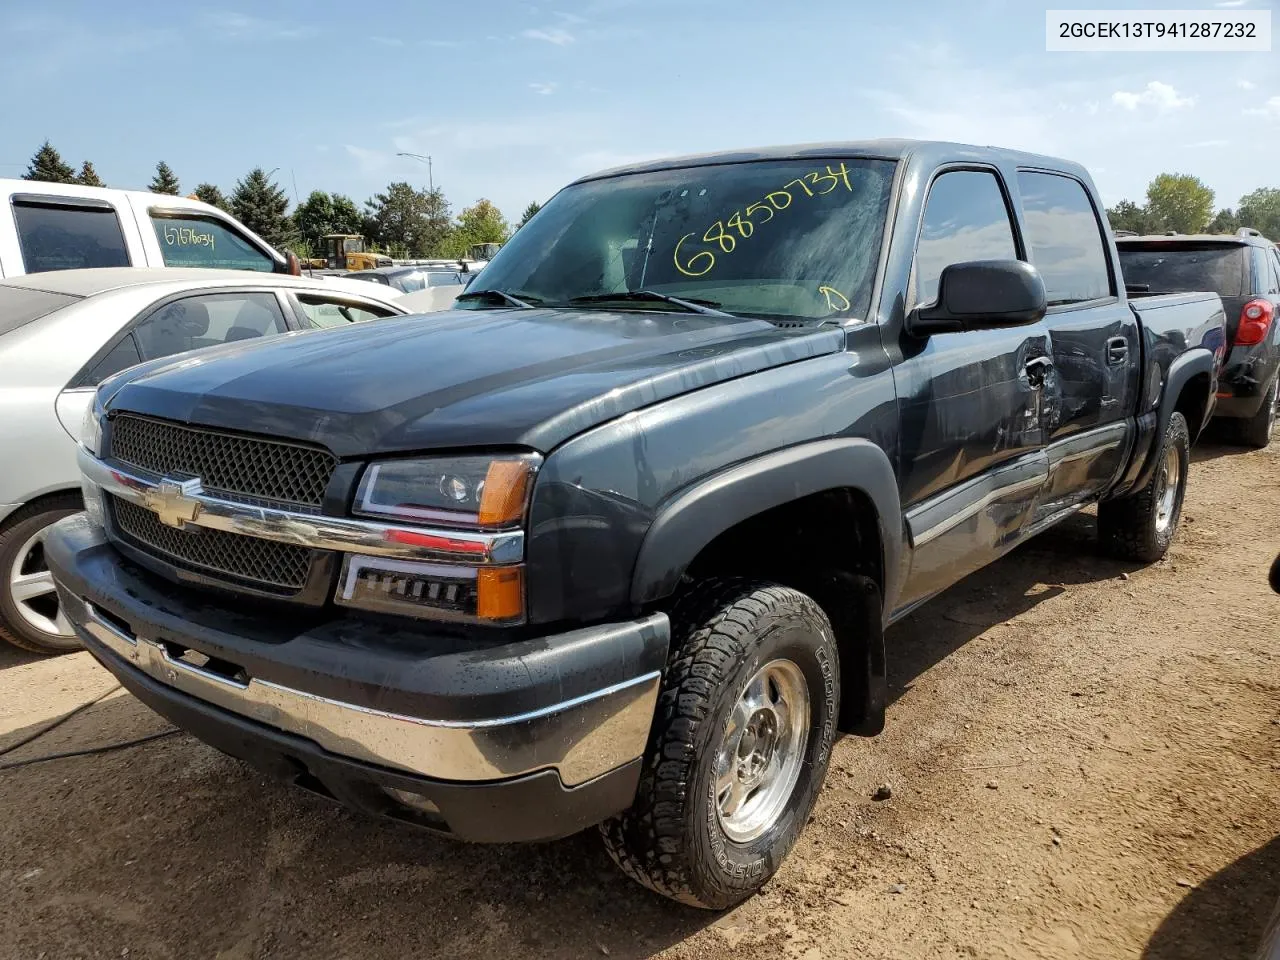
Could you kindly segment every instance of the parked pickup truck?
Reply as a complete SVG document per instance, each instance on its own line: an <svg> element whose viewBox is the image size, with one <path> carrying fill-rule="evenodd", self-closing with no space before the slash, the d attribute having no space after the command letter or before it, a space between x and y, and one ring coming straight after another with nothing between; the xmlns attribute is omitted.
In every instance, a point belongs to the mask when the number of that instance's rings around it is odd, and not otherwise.
<svg viewBox="0 0 1280 960"><path fill-rule="evenodd" d="M301 268L295 256L278 252L239 221L215 207L189 197L17 179L0 179L0 278L63 269L130 266L143 267L205 267L299 274Z"/></svg>
<svg viewBox="0 0 1280 960"><path fill-rule="evenodd" d="M1139 562L1163 556L1178 526L1192 442L1213 410L1225 315L1217 295L1191 293L1129 303L1095 187L1082 167L1046 157L943 143L868 141L699 156L633 166L585 178L564 189L502 249L451 310L428 325L408 319L207 350L196 361L146 363L103 383L82 437L85 513L55 526L45 546L64 610L89 650L145 703L202 739L286 780L353 806L478 841L556 838L599 823L608 850L625 873L658 892L697 907L724 908L761 887L797 839L825 777L836 732L877 733L884 723L890 624L951 584L1084 506L1096 504L1103 545Z"/></svg>

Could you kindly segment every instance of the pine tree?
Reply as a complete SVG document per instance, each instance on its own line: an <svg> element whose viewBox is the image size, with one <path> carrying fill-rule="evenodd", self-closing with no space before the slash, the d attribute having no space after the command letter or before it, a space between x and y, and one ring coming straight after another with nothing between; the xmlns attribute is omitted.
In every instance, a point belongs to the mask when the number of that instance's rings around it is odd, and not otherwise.
<svg viewBox="0 0 1280 960"><path fill-rule="evenodd" d="M230 211L228 200L219 188L215 185L207 183L200 183L192 193L195 198L228 212Z"/></svg>
<svg viewBox="0 0 1280 960"><path fill-rule="evenodd" d="M23 179L59 183L75 183L76 179L74 169L64 162L56 149L46 140L33 157Z"/></svg>
<svg viewBox="0 0 1280 960"><path fill-rule="evenodd" d="M516 229L522 227L540 210L542 205L536 201L532 201L525 209L518 224Z"/></svg>
<svg viewBox="0 0 1280 960"><path fill-rule="evenodd" d="M172 195L180 195L180 186L178 178L171 168L163 160L156 164L156 173L148 188L151 192Z"/></svg>
<svg viewBox="0 0 1280 960"><path fill-rule="evenodd" d="M76 181L82 185L94 187L104 187L105 183L99 177L92 163L86 160L82 164L79 174L76 177Z"/></svg>
<svg viewBox="0 0 1280 960"><path fill-rule="evenodd" d="M273 246L282 246L289 241L294 232L292 223L287 214L288 200L284 191L270 180L261 167L257 167L237 183L229 202L233 215Z"/></svg>

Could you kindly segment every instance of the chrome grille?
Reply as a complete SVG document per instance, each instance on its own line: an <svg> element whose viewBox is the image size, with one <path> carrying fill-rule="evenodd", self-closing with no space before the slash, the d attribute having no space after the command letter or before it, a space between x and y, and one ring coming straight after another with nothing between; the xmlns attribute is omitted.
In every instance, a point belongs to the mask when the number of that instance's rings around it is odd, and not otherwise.
<svg viewBox="0 0 1280 960"><path fill-rule="evenodd" d="M304 547L205 528L179 529L162 524L153 512L117 497L108 495L118 535L127 543L176 564L199 572L216 574L268 588L272 586L296 593L306 584L313 552Z"/></svg>
<svg viewBox="0 0 1280 960"><path fill-rule="evenodd" d="M206 492L235 499L255 499L318 508L338 460L323 449L292 443L266 440L128 415L118 415L111 420L111 456L125 463L164 476L199 477Z"/></svg>

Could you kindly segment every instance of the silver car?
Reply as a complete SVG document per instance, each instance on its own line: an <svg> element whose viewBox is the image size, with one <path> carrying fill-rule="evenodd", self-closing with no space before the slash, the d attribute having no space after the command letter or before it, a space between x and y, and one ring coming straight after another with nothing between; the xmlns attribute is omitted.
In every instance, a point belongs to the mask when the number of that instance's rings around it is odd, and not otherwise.
<svg viewBox="0 0 1280 960"><path fill-rule="evenodd" d="M0 545L0 638L32 652L55 653L77 648L78 642L60 610L51 577L44 563L42 543L47 526L81 508L75 453L82 420L97 384L110 375L138 363L219 344L408 313L396 290L344 279L313 279L227 270L111 268L37 273L0 282Z"/></svg>

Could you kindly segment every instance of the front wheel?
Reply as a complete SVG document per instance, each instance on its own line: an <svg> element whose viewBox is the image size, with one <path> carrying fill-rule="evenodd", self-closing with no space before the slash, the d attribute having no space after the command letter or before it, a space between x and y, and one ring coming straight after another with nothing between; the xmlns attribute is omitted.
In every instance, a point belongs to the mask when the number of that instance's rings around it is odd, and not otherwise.
<svg viewBox="0 0 1280 960"><path fill-rule="evenodd" d="M775 873L805 824L826 775L839 710L840 682L836 642L830 622L816 602L798 591L772 584L735 579L708 581L694 588L672 610L673 647L659 700L635 803L630 810L600 826L606 848L619 867L637 882L674 900L709 909L724 909L754 893Z"/></svg>
<svg viewBox="0 0 1280 960"><path fill-rule="evenodd" d="M18 511L0 533L0 640L31 652L42 654L59 654L80 649L80 643L61 609L52 576L44 559L44 540L52 525L61 519L82 509L78 497L67 494Z"/></svg>
<svg viewBox="0 0 1280 960"><path fill-rule="evenodd" d="M1149 563L1157 561L1165 555L1177 531L1184 499L1190 458L1189 451L1190 444L1188 426L1182 414L1175 412L1171 416L1160 446L1156 469L1147 484L1135 494L1120 499L1101 502L1098 511L1098 531L1103 548L1115 557Z"/></svg>

